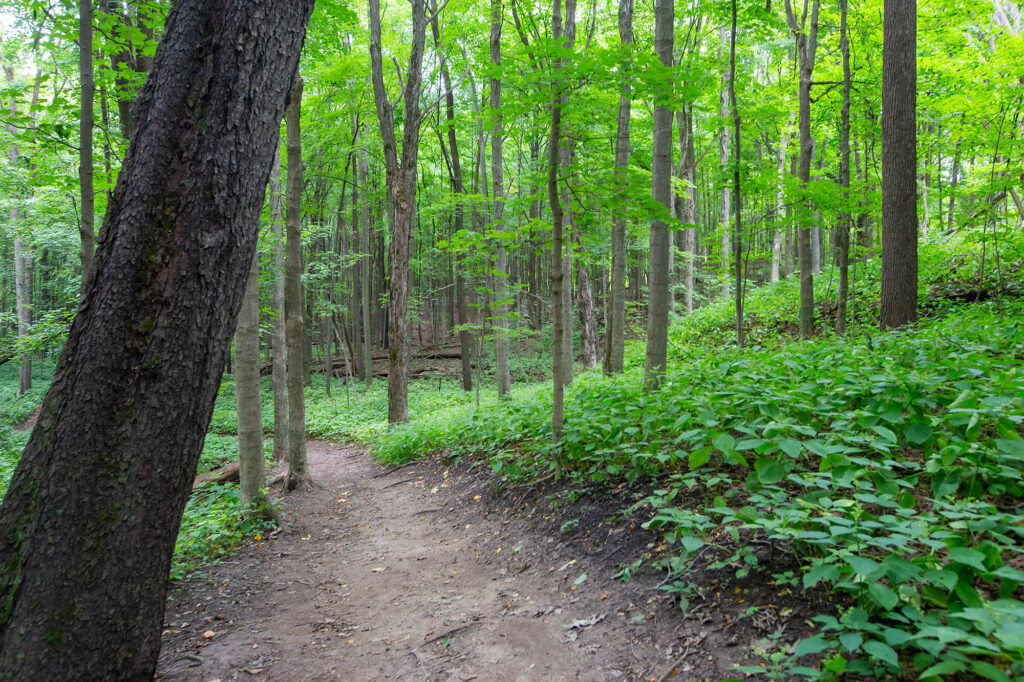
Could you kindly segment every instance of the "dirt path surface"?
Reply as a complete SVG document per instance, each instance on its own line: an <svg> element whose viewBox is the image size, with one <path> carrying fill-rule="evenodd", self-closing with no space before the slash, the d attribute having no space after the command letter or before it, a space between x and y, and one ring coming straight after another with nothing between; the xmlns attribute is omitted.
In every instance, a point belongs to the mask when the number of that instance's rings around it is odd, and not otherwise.
<svg viewBox="0 0 1024 682"><path fill-rule="evenodd" d="M649 587L612 580L608 562L584 551L589 533L580 536L578 548L526 522L512 520L480 477L462 476L431 461L388 472L375 465L363 449L310 441L309 465L319 487L287 497L288 517L294 519L291 532L259 543L171 589L166 615L159 680L222 680L585 680L646 679L723 679L722 661L708 653L714 640L699 620L686 627L675 606ZM606 541L617 531L609 527L599 532Z"/></svg>

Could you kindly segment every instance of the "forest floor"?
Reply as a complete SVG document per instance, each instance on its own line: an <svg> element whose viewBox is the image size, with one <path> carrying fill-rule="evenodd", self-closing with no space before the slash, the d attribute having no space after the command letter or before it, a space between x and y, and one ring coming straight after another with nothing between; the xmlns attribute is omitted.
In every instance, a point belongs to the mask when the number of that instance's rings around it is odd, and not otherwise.
<svg viewBox="0 0 1024 682"><path fill-rule="evenodd" d="M580 532L564 534L550 520L557 516L536 492L496 491L488 467L443 466L434 459L391 470L381 469L362 448L310 440L307 457L317 487L286 496L290 530L265 538L230 558L172 586L165 614L164 637L158 676L161 680L465 680L718 680L729 677L732 665L751 660L750 645L758 633L717 595L682 619L677 605L657 587L658 574L651 570L626 583L613 579L615 558L627 559L653 546L655 536L639 529L639 523L604 503L575 509Z"/></svg>

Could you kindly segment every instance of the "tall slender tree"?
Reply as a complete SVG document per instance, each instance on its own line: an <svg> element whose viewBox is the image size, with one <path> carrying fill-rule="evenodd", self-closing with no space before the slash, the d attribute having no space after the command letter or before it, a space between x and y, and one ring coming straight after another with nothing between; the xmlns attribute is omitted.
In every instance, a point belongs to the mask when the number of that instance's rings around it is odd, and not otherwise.
<svg viewBox="0 0 1024 682"><path fill-rule="evenodd" d="M303 178L303 167L301 137L301 107L304 83L302 78L296 73L287 110L286 142L288 163L286 192L285 299L286 341L287 346L286 367L288 402L288 471L285 486L292 491L310 482L306 459L304 390L305 382L305 364L308 344L302 280L302 244L301 237Z"/></svg>
<svg viewBox="0 0 1024 682"><path fill-rule="evenodd" d="M916 53L917 37L916 18L917 0L885 0L883 23L882 143L882 281L880 323L883 330L917 322L918 253L917 176L917 126L916 122L917 76Z"/></svg>
<svg viewBox="0 0 1024 682"><path fill-rule="evenodd" d="M273 242L271 248L272 288L272 307L274 314L272 333L272 388L273 394L274 458L280 465L288 460L288 403L287 380L287 344L285 302L286 276L285 267L285 234L281 175L281 156L279 148L274 155L269 185L271 230Z"/></svg>
<svg viewBox="0 0 1024 682"><path fill-rule="evenodd" d="M421 118L419 101L422 83L422 67L427 19L424 0L412 0L412 38L409 60L400 97L404 110L401 157L399 153L395 132L395 103L390 100L384 86L380 5L379 0L369 0L371 78L383 145L392 232L388 258L390 267L388 309L388 371L389 423L408 422L408 314L410 241L416 213L417 176Z"/></svg>
<svg viewBox="0 0 1024 682"><path fill-rule="evenodd" d="M93 139L95 82L93 64L93 0L79 0L79 59L80 81L79 156L79 171L81 216L79 220L79 227L81 244L80 257L82 273L82 291L84 292L94 259L95 243L95 201L93 167Z"/></svg>
<svg viewBox="0 0 1024 682"><path fill-rule="evenodd" d="M809 199L807 195L809 189L811 164L814 142L811 133L811 103L810 96L813 83L812 79L818 43L818 23L820 0L804 0L800 19L795 15L790 0L785 0L785 7L788 24L795 36L799 61L799 138L800 142L799 175L802 195L799 201L797 235L800 276L800 336L804 339L810 338L814 331L814 298Z"/></svg>
<svg viewBox="0 0 1024 682"><path fill-rule="evenodd" d="M494 278L495 286L495 308L493 312L496 324L496 370L498 395L503 398L510 397L511 377L509 363L508 306L506 302L508 295L507 277L508 273L507 251L502 234L504 209L503 138L500 71L501 65L501 40L503 16L501 0L491 0L490 58L492 67L490 82L490 106L492 119L491 144L493 211L493 229L498 233L496 241L496 257Z"/></svg>
<svg viewBox="0 0 1024 682"><path fill-rule="evenodd" d="M629 187L627 166L629 160L632 89L629 81L631 69L631 52L633 43L633 0L619 0L618 13L618 28L624 56L622 83L620 87L616 133L615 159L616 189L616 210L612 231L612 250L611 279L608 306L608 321L605 373L615 373L623 371L624 353L626 259L626 218L624 208Z"/></svg>
<svg viewBox="0 0 1024 682"><path fill-rule="evenodd" d="M671 283L669 251L672 245L664 217L660 216L652 221L650 232L650 281L648 334L645 369L645 383L650 388L658 386L667 368L667 339L671 300L669 287ZM672 137L673 113L668 104L672 87L670 81L654 107L652 164L653 186L653 199L664 207L666 213L670 213L672 202L671 178L672 174ZM674 36L674 0L657 0L655 4L655 50L663 67L672 67Z"/></svg>

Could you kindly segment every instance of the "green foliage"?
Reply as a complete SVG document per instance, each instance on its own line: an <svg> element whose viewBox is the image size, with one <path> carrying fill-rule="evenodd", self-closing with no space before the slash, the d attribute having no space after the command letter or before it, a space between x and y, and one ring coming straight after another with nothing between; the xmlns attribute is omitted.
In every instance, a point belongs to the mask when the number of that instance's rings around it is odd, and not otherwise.
<svg viewBox="0 0 1024 682"><path fill-rule="evenodd" d="M185 509L179 534L176 543L172 562L171 577L175 579L185 577L202 565L216 561L240 546L255 539L273 528L273 523L264 520L257 514L250 514L240 503L238 486L206 484L192 494Z"/></svg>

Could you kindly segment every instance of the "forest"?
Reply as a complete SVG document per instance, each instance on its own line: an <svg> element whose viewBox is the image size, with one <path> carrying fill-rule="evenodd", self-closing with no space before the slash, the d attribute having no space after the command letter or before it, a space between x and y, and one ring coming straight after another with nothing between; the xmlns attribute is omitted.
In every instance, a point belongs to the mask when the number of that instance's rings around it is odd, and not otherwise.
<svg viewBox="0 0 1024 682"><path fill-rule="evenodd" d="M1013 0L440 0L3 0L0 5L0 495L0 680L280 679L1024 680L1024 8Z"/></svg>

